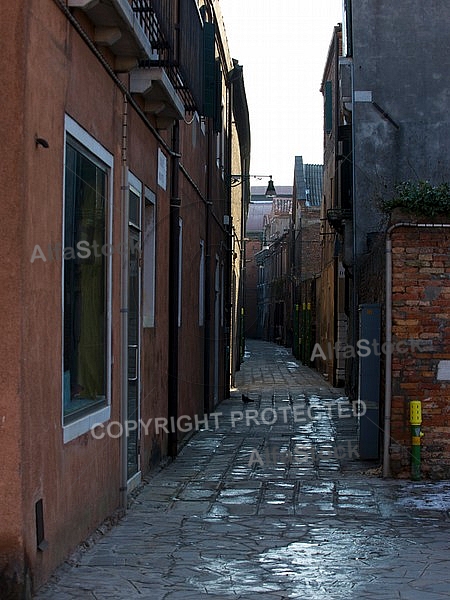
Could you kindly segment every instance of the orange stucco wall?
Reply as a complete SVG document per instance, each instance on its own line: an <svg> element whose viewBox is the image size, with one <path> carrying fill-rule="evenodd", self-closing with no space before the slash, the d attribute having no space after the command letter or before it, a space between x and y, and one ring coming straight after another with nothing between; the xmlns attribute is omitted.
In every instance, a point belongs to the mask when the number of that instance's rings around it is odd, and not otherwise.
<svg viewBox="0 0 450 600"><path fill-rule="evenodd" d="M74 548L120 506L120 440L107 437L95 439L89 431L64 444L62 421L62 260L31 260L36 244L47 254L49 245L62 244L63 218L64 132L65 115L69 115L114 157L112 243L118 247L121 240L122 204L121 177L124 94L53 1L43 0L18 0L3 7L0 27L3 103L0 119L3 142L0 170L4 193L0 208L0 226L3 254L0 263L0 298L3 345L0 406L0 430L3 445L0 484L1 511L0 546L0 597L11 591L19 596L39 587ZM202 131L201 121L180 124L181 164L190 177L179 171L180 216L183 220L183 269L182 322L179 332L179 415L204 416L205 350L210 359L216 347L212 339L205 341L205 329L198 321L200 239L206 240L206 213L209 209L211 259L208 279L214 285L215 255L226 270L230 250L228 234L223 225L223 212L228 211L222 165L216 167L215 134ZM142 386L141 418L145 421L168 415L169 316L172 299L168 296L171 180L172 158L165 148L168 164L166 190L158 185L158 149L171 144L170 130L152 131L129 103L128 110L127 167L156 197L156 302L154 327L143 328L141 362ZM111 421L120 420L121 282L121 256L113 252L110 278L112 293L111 318ZM150 428L141 438L141 470L143 475L167 453L167 435ZM219 325L218 392L216 400L221 400L226 392L227 352L223 321ZM35 504L42 499L46 548L37 549ZM214 367L211 359L207 405L213 408ZM211 316L210 337L214 331L214 290L204 314ZM79 10L74 12L90 35L93 27ZM35 144L36 136L46 140L48 148ZM230 310L224 289L222 293L224 311ZM123 84L128 85L128 74L120 75ZM108 49L102 48L109 60Z"/></svg>
<svg viewBox="0 0 450 600"><path fill-rule="evenodd" d="M0 511L1 524L0 547L0 596L4 588L2 579L11 580L16 572L23 573L22 581L18 582L19 589L24 583L25 574L22 535L21 473L23 469L20 456L23 436L21 427L22 411L20 400L22 363L20 359L22 339L20 322L22 281L21 264L22 247L21 240L22 224L21 220L24 204L24 183L22 173L24 128L21 118L25 94L23 79L25 60L23 49L26 37L26 20L21 3L7 3L2 9L2 18L0 22L0 49L4 65L0 74L3 91L2 110L0 116L0 129L2 133L2 147L9 149L0 162L0 175L3 186L0 225L2 256L0 263L1 292L0 296L2 344L2 364L0 375L2 393L0 397L0 433L2 441L2 459L0 463L0 495L2 499Z"/></svg>

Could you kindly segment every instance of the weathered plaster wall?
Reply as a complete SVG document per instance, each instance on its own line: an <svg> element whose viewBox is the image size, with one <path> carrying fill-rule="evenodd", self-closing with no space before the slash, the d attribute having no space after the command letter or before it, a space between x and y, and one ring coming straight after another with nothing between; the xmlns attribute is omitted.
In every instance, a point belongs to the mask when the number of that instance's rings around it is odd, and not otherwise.
<svg viewBox="0 0 450 600"><path fill-rule="evenodd" d="M419 0L409 0L394 5L388 0L376 1L363 0L353 3L354 88L356 93L371 92L372 101L379 105L399 127L398 129L380 114L372 102L355 101L354 106L355 145L354 154L357 213L356 243L358 256L367 251L367 234L381 230L384 222L378 210L380 198L392 195L394 184L407 179L413 180L422 179L437 183L450 179L450 120L448 108L450 101L450 89L448 85L448 74L450 70L450 55L442 50L450 46L450 5L434 0L424 3Z"/></svg>

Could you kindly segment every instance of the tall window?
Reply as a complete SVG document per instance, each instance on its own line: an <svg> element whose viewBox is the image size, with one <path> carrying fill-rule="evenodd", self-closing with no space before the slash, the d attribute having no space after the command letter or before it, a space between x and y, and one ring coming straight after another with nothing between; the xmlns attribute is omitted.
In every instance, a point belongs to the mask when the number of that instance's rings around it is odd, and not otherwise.
<svg viewBox="0 0 450 600"><path fill-rule="evenodd" d="M325 133L331 133L333 124L333 90L331 81L326 81L325 83L324 100L325 104L324 105L325 127Z"/></svg>
<svg viewBox="0 0 450 600"><path fill-rule="evenodd" d="M349 57L353 55L352 25L352 4L351 0L343 0L343 11L342 30L342 34L343 56Z"/></svg>
<svg viewBox="0 0 450 600"><path fill-rule="evenodd" d="M107 265L109 253L108 248L107 228L110 168L78 139L70 135L68 126L66 135L65 164L63 266L63 302L64 320L63 343L63 421L66 425L102 408L107 404L108 394L107 356L108 352L108 320ZM91 137L84 131L85 140ZM94 145L101 147L94 141Z"/></svg>

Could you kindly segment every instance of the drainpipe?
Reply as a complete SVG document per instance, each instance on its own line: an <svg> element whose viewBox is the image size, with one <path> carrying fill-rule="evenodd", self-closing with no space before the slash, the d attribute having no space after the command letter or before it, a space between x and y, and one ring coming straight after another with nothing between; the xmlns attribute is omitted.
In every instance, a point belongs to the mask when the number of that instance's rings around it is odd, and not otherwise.
<svg viewBox="0 0 450 600"><path fill-rule="evenodd" d="M352 202L352 252L353 256L352 265L352 334L351 345L355 349L358 336L359 323L358 298L358 291L357 287L358 279L357 250L357 231L356 226L357 220L357 214L356 205L357 199L356 176L356 122L355 83L355 77L354 60L352 56L351 63L351 83L352 105ZM357 360L353 357L352 362L352 367L349 380L345 383L350 387L351 392L359 396L358 383L358 375L359 365Z"/></svg>
<svg viewBox="0 0 450 600"><path fill-rule="evenodd" d="M391 473L390 466L391 413L392 399L392 237L392 232L396 229L402 227L429 228L449 228L450 224L437 223L439 224L426 223L400 222L389 227L386 233L386 285L385 308L385 340L387 349L385 363L385 390L384 413L384 429L383 452L383 477L390 477Z"/></svg>
<svg viewBox="0 0 450 600"><path fill-rule="evenodd" d="M387 230L386 243L386 280L385 303L385 340L387 349L385 363L385 391L384 414L384 436L383 459L383 477L390 477L390 457L389 453L390 447L391 415L392 393L392 353L390 350L392 347L392 238L391 240L392 227Z"/></svg>
<svg viewBox="0 0 450 600"><path fill-rule="evenodd" d="M230 376L233 371L231 363L232 349L233 340L231 338L231 333L236 337L236 332L233 321L234 301L231 288L233 263L233 245L232 198L232 190L231 185L226 185L226 211L229 217L229 223L226 235L226 246L225 267L224 288L221 293L224 294L224 305L225 309L224 320L225 355L224 376L224 398L230 398ZM228 105L227 126L228 131L227 150L227 168L224 170L231 175L232 171L232 147L233 139L232 135L233 119L233 92L234 82L232 74L236 71L232 70L228 75L227 90L228 98L227 107Z"/></svg>
<svg viewBox="0 0 450 600"><path fill-rule="evenodd" d="M339 288L341 284L339 277L339 255L336 255L336 235L333 251L333 335L334 347L337 348L339 327L338 328L339 314ZM339 197L338 172L337 158L339 153L338 143L339 121L340 111L339 102L335 102L333 119L334 153L334 170L336 175L333 179L333 196L338 205L342 203ZM339 27L335 27L334 44L335 65L333 86L336 94L339 89L339 43L337 35ZM338 379L337 375L338 365L338 355L335 350L332 354L332 366L331 381L333 386L338 385ZM308 348L309 355L307 364L310 365L311 347Z"/></svg>
<svg viewBox="0 0 450 600"><path fill-rule="evenodd" d="M120 352L121 380L120 418L123 432L120 438L120 506L124 512L127 508L128 454L126 429L125 424L128 412L128 306L129 298L128 281L129 277L128 232L128 198L129 194L128 181L127 147L128 125L128 104L127 97L124 93L122 124L121 169L121 211L122 215L121 224L121 304L120 312L121 326L121 348Z"/></svg>
<svg viewBox="0 0 450 600"><path fill-rule="evenodd" d="M172 132L171 190L170 207L169 267L169 292L168 296L169 308L168 376L168 411L169 423L176 423L178 414L178 373L179 351L179 325L178 321L179 309L179 254L180 250L179 237L180 200L179 195L179 122L175 121ZM174 458L177 454L177 434L176 427L171 426L168 435L168 455Z"/></svg>
<svg viewBox="0 0 450 600"><path fill-rule="evenodd" d="M206 195L205 212L206 210L205 231L205 267L204 312L204 327L203 350L204 354L203 399L204 413L209 414L211 409L210 404L210 391L211 387L210 383L211 371L211 275L210 271L211 265L210 232L210 215L212 203L208 200L211 196L212 182L211 183L212 173L211 165L215 164L212 155L212 150L213 146L212 142L211 119L208 120L207 143L207 154Z"/></svg>
<svg viewBox="0 0 450 600"><path fill-rule="evenodd" d="M248 183L244 180L242 183L243 187L241 198L241 205L240 254L241 258L239 278L239 285L240 289L238 301L239 313L239 324L238 328L239 336L239 340L238 349L239 355L233 369L233 380L232 384L235 388L235 371L239 370L244 358L245 350L246 337L245 337L246 319L245 307L246 285L245 286L247 272L246 268L247 260L246 222L246 214ZM246 160L245 162L244 173L248 172Z"/></svg>

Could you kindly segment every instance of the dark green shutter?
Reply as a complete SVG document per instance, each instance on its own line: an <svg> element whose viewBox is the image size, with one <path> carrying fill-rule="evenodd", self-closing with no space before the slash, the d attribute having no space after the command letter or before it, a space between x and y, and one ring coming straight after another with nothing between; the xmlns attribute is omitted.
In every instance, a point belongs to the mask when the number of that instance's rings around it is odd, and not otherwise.
<svg viewBox="0 0 450 600"><path fill-rule="evenodd" d="M204 62L203 67L203 116L208 117L215 117L215 101L216 87L215 83L216 77L215 50L215 25L212 23L205 22L203 26Z"/></svg>
<svg viewBox="0 0 450 600"><path fill-rule="evenodd" d="M332 125L333 121L332 116L333 112L332 89L332 82L328 80L325 84L325 129L326 133L330 133L332 130Z"/></svg>
<svg viewBox="0 0 450 600"><path fill-rule="evenodd" d="M222 128L222 72L219 58L218 60L217 58L215 66L215 95L214 118L214 132L220 132Z"/></svg>

